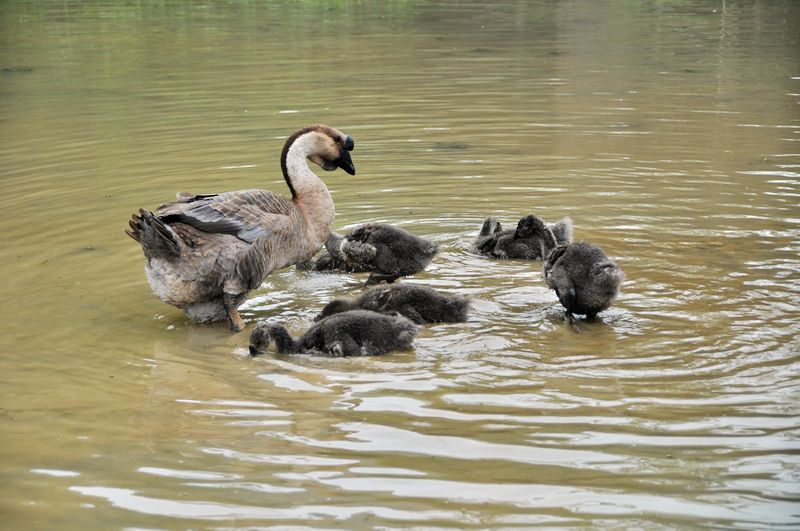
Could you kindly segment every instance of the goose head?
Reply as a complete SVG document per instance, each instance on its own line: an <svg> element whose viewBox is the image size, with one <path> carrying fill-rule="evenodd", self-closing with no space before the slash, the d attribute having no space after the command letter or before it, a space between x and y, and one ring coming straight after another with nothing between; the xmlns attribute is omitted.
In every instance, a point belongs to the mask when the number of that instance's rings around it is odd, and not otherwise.
<svg viewBox="0 0 800 531"><path fill-rule="evenodd" d="M350 175L355 175L356 171L351 158L350 153L354 148L354 142L351 136L345 134L333 128L322 126L318 126L320 133L315 138L316 153L312 154L307 158L325 170L330 171L340 168Z"/></svg>
<svg viewBox="0 0 800 531"><path fill-rule="evenodd" d="M351 136L329 126L318 124L305 127L292 135L288 138L284 147L281 159L282 167L286 172L286 160L292 147L296 145L300 147L300 154L327 171L332 171L340 168L352 176L356 171L349 152L354 149L354 142Z"/></svg>

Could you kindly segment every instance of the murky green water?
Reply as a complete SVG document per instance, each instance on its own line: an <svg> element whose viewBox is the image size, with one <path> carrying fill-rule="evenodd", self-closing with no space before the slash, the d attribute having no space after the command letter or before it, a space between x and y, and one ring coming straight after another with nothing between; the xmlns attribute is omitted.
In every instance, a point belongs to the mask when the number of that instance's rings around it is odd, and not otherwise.
<svg viewBox="0 0 800 531"><path fill-rule="evenodd" d="M0 7L0 147L3 320L0 340L0 527L11 529L108 529L614 527L800 527L800 99L800 5L794 2L234 2L207 4L146 2L4 2ZM357 176L324 174L337 205L337 230L368 221L389 221L437 241L443 250L426 273L409 280L476 297L469 323L426 327L413 350L376 359L328 359L276 356L246 358L247 334L231 335L223 324L199 327L149 293L140 248L122 232L132 211L156 206L182 190L204 192L259 187L286 193L277 161L285 137L303 124L327 122L355 137ZM487 214L510 224L531 211L551 220L570 215L578 238L600 244L628 273L622 296L600 323L566 327L556 297L543 285L538 263L492 261L468 254L467 246ZM365 276L311 274L288 269L272 275L247 303L243 316L276 320L300 332L329 298L357 292Z"/></svg>

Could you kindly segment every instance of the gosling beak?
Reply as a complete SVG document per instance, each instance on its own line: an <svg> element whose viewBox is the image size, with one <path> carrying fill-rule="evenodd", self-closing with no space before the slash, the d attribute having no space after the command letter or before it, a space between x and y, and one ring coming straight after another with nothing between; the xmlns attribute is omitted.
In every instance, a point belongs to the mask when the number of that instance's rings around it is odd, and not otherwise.
<svg viewBox="0 0 800 531"><path fill-rule="evenodd" d="M345 150L342 150L339 157L332 162L337 167L342 169L346 172L351 175L355 175L356 171L351 158L349 151ZM350 144L352 147L352 139Z"/></svg>

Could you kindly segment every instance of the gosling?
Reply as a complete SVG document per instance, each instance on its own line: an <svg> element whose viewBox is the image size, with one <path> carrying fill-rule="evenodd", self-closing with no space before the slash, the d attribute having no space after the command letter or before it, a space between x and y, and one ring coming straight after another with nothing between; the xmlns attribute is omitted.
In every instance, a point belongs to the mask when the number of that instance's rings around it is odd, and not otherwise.
<svg viewBox="0 0 800 531"><path fill-rule="evenodd" d="M327 304L317 318L317 320L342 312L359 309L369 310L385 314L391 314L398 313L417 324L452 322L466 322L471 302L470 298L466 296L445 294L429 287L410 284L395 284L374 287L356 297L335 299Z"/></svg>
<svg viewBox="0 0 800 531"><path fill-rule="evenodd" d="M255 356L266 352L272 339L275 343L277 352L289 354L302 353L324 355L332 357L371 356L409 349L418 331L418 326L400 315L385 315L366 310L353 310L330 316L317 322L299 338L293 338L283 326L260 322L251 333L249 349L251 355Z"/></svg>
<svg viewBox="0 0 800 531"><path fill-rule="evenodd" d="M480 252L496 258L511 259L543 260L557 245L557 241L550 227L539 217L533 215L529 215L520 219L515 230L503 230L498 222L492 218L485 220L474 246ZM557 229L562 237L571 235L571 222L567 223L562 219L559 223Z"/></svg>
<svg viewBox="0 0 800 531"><path fill-rule="evenodd" d="M610 307L618 295L620 286L625 277L624 273L613 260L608 259L600 247L586 242L582 242L556 247L545 260L543 271L545 281L550 289L555 290L559 300L569 316L576 314L585 314L587 319L593 319L600 312Z"/></svg>
<svg viewBox="0 0 800 531"><path fill-rule="evenodd" d="M438 247L434 242L418 237L399 227L383 223L370 223L359 227L345 237L332 233L325 247L333 258L341 258L347 263L371 272L366 285L373 285L384 281L391 284L401 277L409 276L422 271L428 266L438 251Z"/></svg>

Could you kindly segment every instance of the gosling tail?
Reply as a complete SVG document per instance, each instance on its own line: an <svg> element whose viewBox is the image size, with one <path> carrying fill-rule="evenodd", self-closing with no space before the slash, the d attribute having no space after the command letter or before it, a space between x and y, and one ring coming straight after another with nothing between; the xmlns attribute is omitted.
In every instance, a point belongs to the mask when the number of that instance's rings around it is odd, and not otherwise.
<svg viewBox="0 0 800 531"><path fill-rule="evenodd" d="M598 284L608 291L615 292L623 282L625 278L625 274L613 260L605 260L593 265L591 271L595 278Z"/></svg>
<svg viewBox="0 0 800 531"><path fill-rule="evenodd" d="M566 216L554 223L549 225L558 245L563 245L571 243L573 239L573 223L570 217Z"/></svg>
<svg viewBox="0 0 800 531"><path fill-rule="evenodd" d="M447 317L453 322L465 322L467 319L471 304L471 297L460 295L455 295L446 302L446 307Z"/></svg>

